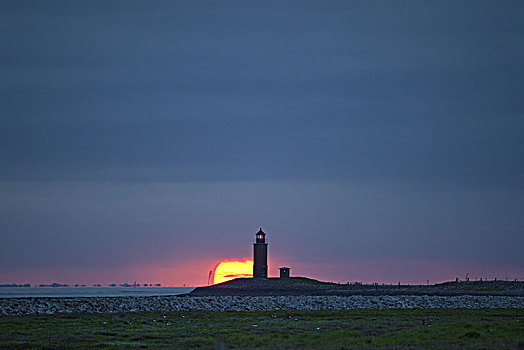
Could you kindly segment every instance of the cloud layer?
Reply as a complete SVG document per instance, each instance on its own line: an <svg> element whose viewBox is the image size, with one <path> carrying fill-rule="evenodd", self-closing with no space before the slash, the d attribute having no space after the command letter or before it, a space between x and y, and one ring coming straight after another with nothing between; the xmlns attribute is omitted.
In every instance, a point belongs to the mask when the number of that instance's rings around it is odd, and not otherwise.
<svg viewBox="0 0 524 350"><path fill-rule="evenodd" d="M524 123L524 61L522 4L508 1L502 6L489 1L385 4L381 2L204 2L136 2L1 3L0 13L0 118L1 270L71 265L111 268L134 261L150 264L175 257L174 264L192 256L227 258L249 257L251 233L263 224L284 235L277 240L289 249L275 252L299 263L306 257L312 263L347 261L352 256L396 259L421 257L436 260L489 261L485 269L523 268L524 262L515 247L524 245L523 237ZM221 236L218 246L205 238L213 230Z"/></svg>

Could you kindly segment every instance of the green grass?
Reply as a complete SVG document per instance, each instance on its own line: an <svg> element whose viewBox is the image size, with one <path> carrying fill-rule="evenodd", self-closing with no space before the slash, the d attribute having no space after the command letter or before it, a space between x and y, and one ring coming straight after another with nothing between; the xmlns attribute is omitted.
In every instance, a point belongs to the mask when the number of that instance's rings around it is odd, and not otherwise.
<svg viewBox="0 0 524 350"><path fill-rule="evenodd" d="M426 310L416 309L378 310L367 309L342 311L284 311L262 312L185 312L151 313L51 315L31 316L0 316L0 348L140 348L215 348L216 342L225 344L229 349L240 348L278 349L303 348L339 349L344 348L412 348L417 349L436 348L477 349L481 348L504 349L515 349L524 346L524 309L470 310L438 309Z"/></svg>

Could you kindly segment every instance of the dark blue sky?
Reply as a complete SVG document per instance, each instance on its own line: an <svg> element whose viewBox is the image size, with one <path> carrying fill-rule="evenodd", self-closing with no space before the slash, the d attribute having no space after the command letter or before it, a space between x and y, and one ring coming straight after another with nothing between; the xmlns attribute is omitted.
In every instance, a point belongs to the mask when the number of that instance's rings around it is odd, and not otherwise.
<svg viewBox="0 0 524 350"><path fill-rule="evenodd" d="M200 260L202 278L189 283L205 283L208 265L220 258L250 257L252 236L262 225L268 233L275 262L295 266L294 272L332 279L347 280L452 278L470 273L524 279L524 149L524 4L520 1L377 2L371 1L232 1L78 2L0 1L0 265L0 280L29 278L42 269L49 278L77 271L107 271L99 278L135 278L131 266L163 266L174 275ZM109 273L128 268L129 274Z"/></svg>

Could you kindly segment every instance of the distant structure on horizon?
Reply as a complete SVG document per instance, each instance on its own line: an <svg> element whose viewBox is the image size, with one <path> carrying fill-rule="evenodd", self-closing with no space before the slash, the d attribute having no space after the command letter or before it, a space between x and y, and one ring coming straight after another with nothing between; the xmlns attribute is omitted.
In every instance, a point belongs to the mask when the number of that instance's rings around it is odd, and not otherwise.
<svg viewBox="0 0 524 350"><path fill-rule="evenodd" d="M254 250L253 261L253 278L267 278L268 267L267 262L267 247L268 245L265 240L265 234L260 227L260 230L256 234L256 240L253 246Z"/></svg>

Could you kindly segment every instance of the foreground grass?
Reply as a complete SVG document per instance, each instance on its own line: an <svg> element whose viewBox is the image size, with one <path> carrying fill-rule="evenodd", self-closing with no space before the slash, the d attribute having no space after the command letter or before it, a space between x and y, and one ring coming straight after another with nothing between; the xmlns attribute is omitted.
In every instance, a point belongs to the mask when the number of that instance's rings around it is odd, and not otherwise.
<svg viewBox="0 0 524 350"><path fill-rule="evenodd" d="M0 316L0 348L92 348L96 347L187 348L197 347L210 348L255 348L266 349L285 348L439 348L476 348L511 349L524 348L524 309L504 309L454 310L450 309L414 310L399 309L395 310L367 310L340 311L284 311L262 312L179 312L157 313L92 314L24 316Z"/></svg>

